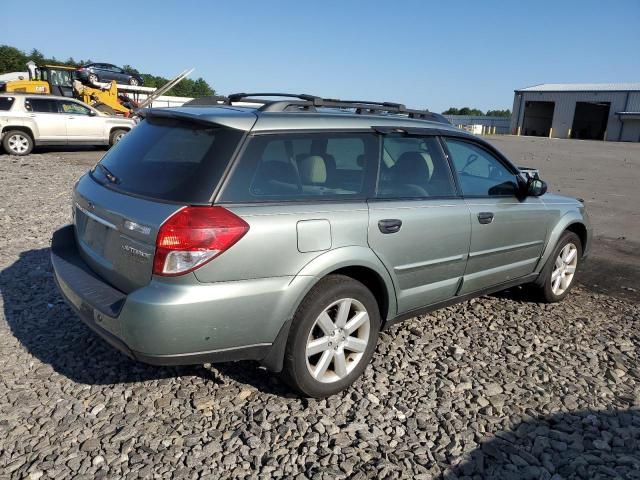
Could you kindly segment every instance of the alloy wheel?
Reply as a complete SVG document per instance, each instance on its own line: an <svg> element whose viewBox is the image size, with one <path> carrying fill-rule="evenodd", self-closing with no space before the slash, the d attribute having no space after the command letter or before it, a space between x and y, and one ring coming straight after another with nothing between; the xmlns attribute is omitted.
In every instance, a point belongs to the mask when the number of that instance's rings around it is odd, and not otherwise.
<svg viewBox="0 0 640 480"><path fill-rule="evenodd" d="M570 286L576 271L578 259L578 251L576 246L572 243L567 243L562 249L555 261L554 268L551 275L551 289L554 295L562 295Z"/></svg>
<svg viewBox="0 0 640 480"><path fill-rule="evenodd" d="M369 341L371 324L368 312L362 303L352 298L344 298L334 302L325 308L315 321L308 336L306 347L306 363L309 372L314 379L323 383L331 383L339 381L349 375L362 359Z"/></svg>
<svg viewBox="0 0 640 480"><path fill-rule="evenodd" d="M27 152L29 148L29 139L23 135L19 134L13 134L8 140L8 145L11 153L18 154L23 154Z"/></svg>

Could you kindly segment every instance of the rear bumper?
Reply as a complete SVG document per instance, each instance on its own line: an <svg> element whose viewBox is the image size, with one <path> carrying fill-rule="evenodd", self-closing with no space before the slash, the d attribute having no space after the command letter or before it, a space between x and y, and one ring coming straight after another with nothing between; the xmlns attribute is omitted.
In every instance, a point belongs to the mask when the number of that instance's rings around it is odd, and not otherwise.
<svg viewBox="0 0 640 480"><path fill-rule="evenodd" d="M300 280L294 282L288 277L202 284L193 279L154 279L146 286L127 295L105 282L88 267L79 254L73 226L69 225L55 232L52 239L51 258L55 280L62 294L84 323L115 348L131 358L154 365L180 365L241 360L263 360L271 354L272 345L291 314L291 302L306 288Z"/></svg>

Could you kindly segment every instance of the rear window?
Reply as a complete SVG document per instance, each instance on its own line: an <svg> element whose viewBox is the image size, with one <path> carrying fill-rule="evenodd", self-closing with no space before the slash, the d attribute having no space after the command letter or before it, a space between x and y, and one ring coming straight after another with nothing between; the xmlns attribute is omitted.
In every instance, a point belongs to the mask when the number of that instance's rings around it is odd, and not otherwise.
<svg viewBox="0 0 640 480"><path fill-rule="evenodd" d="M47 113L58 113L58 106L57 101L52 99L36 98L27 98L25 101L25 109L30 112Z"/></svg>
<svg viewBox="0 0 640 480"><path fill-rule="evenodd" d="M14 98L12 97L0 97L0 111L6 111L10 110L11 107L14 102Z"/></svg>
<svg viewBox="0 0 640 480"><path fill-rule="evenodd" d="M118 191L165 201L189 204L209 204L213 192L243 135L243 131L216 125L203 124L181 120L155 117L144 120L111 149L91 172L92 177L99 182Z"/></svg>
<svg viewBox="0 0 640 480"><path fill-rule="evenodd" d="M238 165L234 170L221 196L221 202L248 202L281 201L303 199L338 199L361 198L366 195L366 178L375 171L378 143L375 135L368 133L328 133L257 135L250 139Z"/></svg>

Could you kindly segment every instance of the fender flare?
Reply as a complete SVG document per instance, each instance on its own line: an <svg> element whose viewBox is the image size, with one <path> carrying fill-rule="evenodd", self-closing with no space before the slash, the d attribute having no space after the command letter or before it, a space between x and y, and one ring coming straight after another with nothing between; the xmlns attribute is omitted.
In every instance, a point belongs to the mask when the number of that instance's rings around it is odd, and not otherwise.
<svg viewBox="0 0 640 480"><path fill-rule="evenodd" d="M349 267L363 267L372 270L382 279L387 293L388 305L387 319L382 319L383 323L397 314L397 301L391 276L380 260L370 248L358 246L348 246L330 250L314 258L301 269L291 281L290 285L299 282L300 286L296 300L286 320L273 343L268 354L261 362L267 369L273 372L278 372L282 370L285 350L289 332L294 315L300 304L309 291L316 285L319 280L337 270Z"/></svg>
<svg viewBox="0 0 640 480"><path fill-rule="evenodd" d="M547 261L555 248L561 236L568 228L570 226L574 224L580 224L583 226L587 227L581 214L577 211L570 211L565 213L555 225L549 234L545 248L535 269L535 273L541 274Z"/></svg>

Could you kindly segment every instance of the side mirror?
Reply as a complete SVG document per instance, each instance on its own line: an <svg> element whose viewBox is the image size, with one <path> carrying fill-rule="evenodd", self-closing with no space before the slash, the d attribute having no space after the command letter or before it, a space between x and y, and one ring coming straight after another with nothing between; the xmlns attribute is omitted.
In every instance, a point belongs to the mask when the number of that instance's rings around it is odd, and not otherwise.
<svg viewBox="0 0 640 480"><path fill-rule="evenodd" d="M544 195L547 191L547 184L542 180L538 178L530 178L527 184L527 195L537 197Z"/></svg>
<svg viewBox="0 0 640 480"><path fill-rule="evenodd" d="M88 115L92 117L95 116L97 116L97 113L95 111L91 110L89 110L89 114Z"/></svg>

